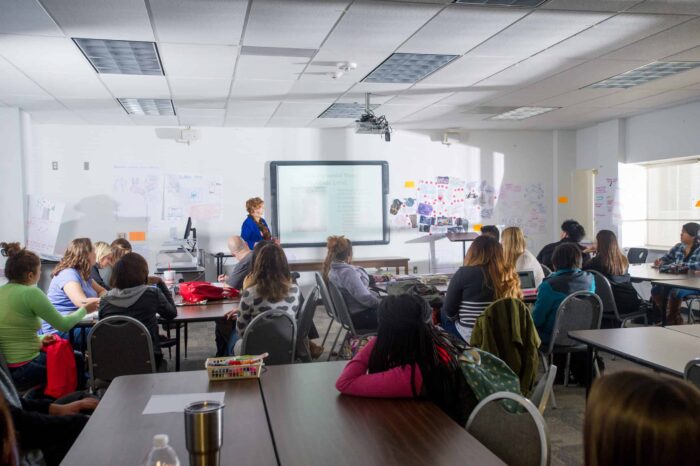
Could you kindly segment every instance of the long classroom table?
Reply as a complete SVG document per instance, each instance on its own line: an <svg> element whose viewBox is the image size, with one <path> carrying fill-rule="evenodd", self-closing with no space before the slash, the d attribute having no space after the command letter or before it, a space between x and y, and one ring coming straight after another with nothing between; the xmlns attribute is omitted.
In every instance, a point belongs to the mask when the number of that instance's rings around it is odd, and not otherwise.
<svg viewBox="0 0 700 466"><path fill-rule="evenodd" d="M347 362L339 362L300 364L269 367L260 381L280 464L285 465L431 465L499 465L503 462L430 401L390 399L373 399L339 395L333 385Z"/></svg>
<svg viewBox="0 0 700 466"><path fill-rule="evenodd" d="M378 257L374 258L353 258L352 264L357 266L366 268L395 267L396 274L400 274L400 268L403 267L405 275L409 273L409 258L405 257ZM302 272L311 272L316 271L320 272L323 268L323 259L319 260L289 260L289 266L291 271Z"/></svg>

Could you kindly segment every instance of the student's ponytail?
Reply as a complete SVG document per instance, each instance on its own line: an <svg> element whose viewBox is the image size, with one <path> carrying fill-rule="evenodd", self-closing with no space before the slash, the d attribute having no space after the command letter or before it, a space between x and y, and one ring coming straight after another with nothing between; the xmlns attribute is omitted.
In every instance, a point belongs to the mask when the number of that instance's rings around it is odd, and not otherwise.
<svg viewBox="0 0 700 466"><path fill-rule="evenodd" d="M322 273L322 276L325 282L328 282L328 276L332 262L348 262L352 256L352 242L343 236L329 236L327 239L327 255L324 261Z"/></svg>
<svg viewBox="0 0 700 466"><path fill-rule="evenodd" d="M18 242L13 242L9 243L3 242L0 245L3 255L8 258L5 267L5 275L8 280L15 282L23 282L27 279L27 275L31 272L36 272L40 264L40 259L35 253L22 248Z"/></svg>

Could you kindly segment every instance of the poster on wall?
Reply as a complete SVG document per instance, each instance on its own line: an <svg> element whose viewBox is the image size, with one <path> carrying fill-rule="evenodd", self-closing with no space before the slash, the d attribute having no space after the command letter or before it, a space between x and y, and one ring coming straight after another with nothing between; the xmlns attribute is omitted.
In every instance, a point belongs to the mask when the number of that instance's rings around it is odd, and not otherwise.
<svg viewBox="0 0 700 466"><path fill-rule="evenodd" d="M117 205L116 214L118 218L133 218L158 219L162 218L163 198L163 178L161 170L156 167L122 166L114 166L113 171L113 195Z"/></svg>
<svg viewBox="0 0 700 466"><path fill-rule="evenodd" d="M39 254L50 256L54 254L55 247L66 203L50 200L39 196L29 195L28 200L27 223L27 248Z"/></svg>
<svg viewBox="0 0 700 466"><path fill-rule="evenodd" d="M223 180L221 176L192 175L180 175L168 174L166 178L165 185L164 214L165 220L177 220L190 217L196 220L204 220L221 219L223 210Z"/></svg>

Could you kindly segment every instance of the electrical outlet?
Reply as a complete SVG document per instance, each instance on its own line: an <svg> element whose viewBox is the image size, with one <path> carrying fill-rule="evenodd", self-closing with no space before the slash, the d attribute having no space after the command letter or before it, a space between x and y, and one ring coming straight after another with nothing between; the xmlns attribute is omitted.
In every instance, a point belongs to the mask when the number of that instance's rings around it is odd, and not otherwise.
<svg viewBox="0 0 700 466"><path fill-rule="evenodd" d="M126 239L127 235L125 232L118 232L117 234L117 238Z"/></svg>
<svg viewBox="0 0 700 466"><path fill-rule="evenodd" d="M83 163L83 167L85 171L91 170L90 169L90 163L86 161Z"/></svg>
<svg viewBox="0 0 700 466"><path fill-rule="evenodd" d="M413 266L413 274L417 274L418 272L418 268L417 266Z"/></svg>
<svg viewBox="0 0 700 466"><path fill-rule="evenodd" d="M58 163L57 161L53 161L52 164L52 170L58 170Z"/></svg>

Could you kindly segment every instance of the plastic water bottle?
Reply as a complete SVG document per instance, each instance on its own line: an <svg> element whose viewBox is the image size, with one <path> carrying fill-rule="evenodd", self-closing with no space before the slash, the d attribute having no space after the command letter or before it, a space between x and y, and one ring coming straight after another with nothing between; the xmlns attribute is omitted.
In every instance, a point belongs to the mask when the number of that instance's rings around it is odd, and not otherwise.
<svg viewBox="0 0 700 466"><path fill-rule="evenodd" d="M145 463L145 466L180 466L179 460L173 448L168 445L169 439L168 435L164 434L158 434L153 437L153 447L150 452Z"/></svg>

